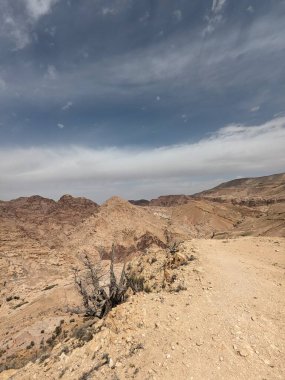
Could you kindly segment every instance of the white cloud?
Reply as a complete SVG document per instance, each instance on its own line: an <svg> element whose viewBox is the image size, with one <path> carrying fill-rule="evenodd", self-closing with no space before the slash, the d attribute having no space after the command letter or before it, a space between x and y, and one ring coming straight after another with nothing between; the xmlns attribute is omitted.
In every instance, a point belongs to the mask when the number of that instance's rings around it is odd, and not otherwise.
<svg viewBox="0 0 285 380"><path fill-rule="evenodd" d="M55 197L64 192L88 195L93 192L93 198L101 200L107 197L106 188L108 188L108 195L117 194L127 197L149 196L158 195L164 187L164 193L177 192L191 193L198 190L214 177L219 178L234 178L240 175L258 175L274 173L284 171L285 163L284 147L285 143L285 117L280 117L257 126L249 126L234 124L222 128L212 135L195 143L144 149L117 148L113 147L95 149L79 146L53 147L10 148L2 149L0 153L0 180L1 184L0 199L27 194L39 193ZM145 193L134 193L140 188L145 186ZM191 187L192 181L196 182L195 187Z"/></svg>
<svg viewBox="0 0 285 380"><path fill-rule="evenodd" d="M143 23L147 22L150 17L150 13L148 12L147 11L144 15L139 18L139 22Z"/></svg>
<svg viewBox="0 0 285 380"><path fill-rule="evenodd" d="M11 50L20 50L26 47L32 40L36 36L33 33L33 28L40 18L51 12L52 8L57 2L59 0L22 0L18 2L13 2L10 0L0 0L0 36L6 38L11 44ZM17 3L15 7L11 6L11 3Z"/></svg>
<svg viewBox="0 0 285 380"><path fill-rule="evenodd" d="M10 10L5 7L5 3L3 4L0 3L0 21L2 25L0 27L0 36L1 34L13 42L14 47L13 50L19 50L24 48L30 41L30 37L28 31L28 26L26 23L16 19L9 11Z"/></svg>
<svg viewBox="0 0 285 380"><path fill-rule="evenodd" d="M4 79L0 77L0 91L4 91L6 88L6 83Z"/></svg>
<svg viewBox="0 0 285 380"><path fill-rule="evenodd" d="M63 129L64 127L65 126L61 123L59 123L57 124L58 128Z"/></svg>
<svg viewBox="0 0 285 380"><path fill-rule="evenodd" d="M224 6L226 2L226 0L213 0L212 7L212 12L214 13L218 13L222 11Z"/></svg>
<svg viewBox="0 0 285 380"><path fill-rule="evenodd" d="M27 10L29 14L34 20L38 20L41 17L49 13L54 5L56 4L58 0L24 0L25 5Z"/></svg>
<svg viewBox="0 0 285 380"><path fill-rule="evenodd" d="M117 12L118 11L114 8L105 7L103 8L102 9L102 15L115 15Z"/></svg>
<svg viewBox="0 0 285 380"><path fill-rule="evenodd" d="M56 66L50 65L48 65L47 70L44 76L45 79L50 80L56 80L57 78L57 71L55 67Z"/></svg>
<svg viewBox="0 0 285 380"><path fill-rule="evenodd" d="M251 112L256 112L260 110L260 106L258 105L259 106L255 106L250 109Z"/></svg>
<svg viewBox="0 0 285 380"><path fill-rule="evenodd" d="M70 101L68 101L62 108L63 111L65 111L69 109L73 106L73 103Z"/></svg>
<svg viewBox="0 0 285 380"><path fill-rule="evenodd" d="M178 22L181 22L182 18L182 13L180 9L178 9L174 11L173 14L174 19Z"/></svg>
<svg viewBox="0 0 285 380"><path fill-rule="evenodd" d="M205 20L207 21L207 25L204 29L202 34L205 36L208 34L212 34L215 30L218 25L223 22L223 11L227 0L213 0L211 11L207 16L206 14Z"/></svg>

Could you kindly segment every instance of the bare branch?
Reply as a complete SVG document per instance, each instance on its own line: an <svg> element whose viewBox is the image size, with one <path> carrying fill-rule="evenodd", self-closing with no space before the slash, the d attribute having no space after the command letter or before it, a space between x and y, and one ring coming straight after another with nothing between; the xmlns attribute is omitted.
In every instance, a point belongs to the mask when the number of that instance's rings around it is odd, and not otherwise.
<svg viewBox="0 0 285 380"><path fill-rule="evenodd" d="M107 273L103 271L102 264L103 250L100 250L99 255L101 259L94 264L90 259L87 253L84 253L82 260L85 269L84 273L84 277L80 277L78 269L74 269L74 280L83 301L83 305L85 310L85 314L89 316L96 316L100 318L104 317L113 307L123 302L124 301L126 292L129 286L125 271L125 264L120 276L120 280L118 285L114 270L115 252L115 247L113 243L112 247L109 274L109 284L100 284L101 280L106 278ZM108 292L104 289L107 288Z"/></svg>

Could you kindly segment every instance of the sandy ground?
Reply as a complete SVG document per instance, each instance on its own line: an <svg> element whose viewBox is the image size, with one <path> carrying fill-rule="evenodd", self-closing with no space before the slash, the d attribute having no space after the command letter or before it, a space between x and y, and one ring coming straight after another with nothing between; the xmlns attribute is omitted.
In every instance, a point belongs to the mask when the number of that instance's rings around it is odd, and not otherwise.
<svg viewBox="0 0 285 380"><path fill-rule="evenodd" d="M146 301L143 310L153 310L160 327L149 333L151 340L146 345L138 364L144 370L138 378L143 379L151 374L150 378L165 379L285 379L285 319L284 315L285 307L284 277L285 269L285 249L284 240L276 239L260 239L256 238L220 241L197 240L193 243L200 261L199 266L194 269L194 276L189 273L187 290L176 295L167 295L162 305L153 305L152 299Z"/></svg>
<svg viewBox="0 0 285 380"><path fill-rule="evenodd" d="M113 379L208 379L284 379L285 369L284 355L285 351L285 294L284 290L285 256L285 239L277 238L241 238L230 240L191 240L184 245L199 258L185 267L181 267L181 273L185 277L187 289L176 293L139 294L131 297L130 301L114 309L107 318L101 329L91 341L67 354L61 353L61 347L55 347L53 356L43 363L30 364L16 373L12 371L0 374L0 379ZM99 365L103 353L107 354L109 362L105 365Z"/></svg>

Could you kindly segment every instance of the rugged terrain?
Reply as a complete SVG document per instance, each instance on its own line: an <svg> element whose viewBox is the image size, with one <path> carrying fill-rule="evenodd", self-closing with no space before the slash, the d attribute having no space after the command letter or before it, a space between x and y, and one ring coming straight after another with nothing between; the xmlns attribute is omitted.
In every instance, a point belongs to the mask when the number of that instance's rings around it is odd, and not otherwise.
<svg viewBox="0 0 285 380"><path fill-rule="evenodd" d="M241 203L254 204L254 202L261 204L265 204L273 202L284 202L285 184L285 173L277 174L268 176L253 178L246 178L236 179L222 184L212 189L204 191L194 195L198 197L206 197L212 199L227 201L232 201L235 203Z"/></svg>
<svg viewBox="0 0 285 380"><path fill-rule="evenodd" d="M253 378L280 379L283 371L281 356L284 351L284 316L285 231L285 174L253 179L235 180L194 196L164 196L152 201L126 201L115 196L100 206L91 200L64 195L59 201L33 196L0 203L0 372L0 378L30 379L85 379L164 378L249 379ZM86 320L80 312L83 303L74 284L74 268L82 269L82 254L88 254L95 262L101 254L104 267L108 268L112 244L116 253L116 271L119 275L125 261L130 274L144 279L144 292L130 295L129 301L115 308L104 321Z"/></svg>
<svg viewBox="0 0 285 380"><path fill-rule="evenodd" d="M181 252L195 253L197 259L177 269L175 273L184 279L184 286L180 291L144 293L131 296L128 302L117 307L105 319L94 324L94 337L80 348L75 337L57 345L49 355L18 371L12 370L3 373L1 378L24 379L122 379L128 378L145 379L256 379L284 379L284 361L285 340L284 331L284 297L285 243L284 239L257 238L241 238L229 240L194 240L183 243ZM155 257L158 253L151 252L149 257Z"/></svg>

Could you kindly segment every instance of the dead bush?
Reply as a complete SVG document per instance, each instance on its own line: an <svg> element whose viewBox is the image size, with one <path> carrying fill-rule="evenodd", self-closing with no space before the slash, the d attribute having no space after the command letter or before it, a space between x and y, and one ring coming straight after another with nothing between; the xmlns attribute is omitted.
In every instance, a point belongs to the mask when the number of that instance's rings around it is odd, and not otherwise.
<svg viewBox="0 0 285 380"><path fill-rule="evenodd" d="M74 269L74 280L83 302L85 316L103 318L111 309L124 301L128 287L128 280L125 273L125 265L122 270L119 281L117 279L114 272L115 251L114 244L112 247L110 267L109 270L108 285L101 285L102 279L106 277L106 274L102 265L102 257L100 254L100 258L96 263L92 263L88 255L84 253L83 260L84 272L82 275L78 269Z"/></svg>

